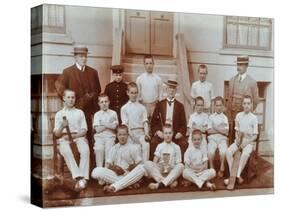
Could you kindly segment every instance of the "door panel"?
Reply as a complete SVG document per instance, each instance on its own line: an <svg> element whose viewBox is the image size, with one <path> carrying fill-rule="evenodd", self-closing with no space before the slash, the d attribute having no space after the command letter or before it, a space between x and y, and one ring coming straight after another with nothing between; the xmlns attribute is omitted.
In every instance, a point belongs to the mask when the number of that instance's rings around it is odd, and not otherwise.
<svg viewBox="0 0 281 212"><path fill-rule="evenodd" d="M127 53L132 53L149 54L150 52L150 14L148 11L132 10L127 10L126 15L126 45Z"/></svg>
<svg viewBox="0 0 281 212"><path fill-rule="evenodd" d="M173 15L172 13L162 12L152 12L151 15L151 54L156 55L172 55L173 32Z"/></svg>

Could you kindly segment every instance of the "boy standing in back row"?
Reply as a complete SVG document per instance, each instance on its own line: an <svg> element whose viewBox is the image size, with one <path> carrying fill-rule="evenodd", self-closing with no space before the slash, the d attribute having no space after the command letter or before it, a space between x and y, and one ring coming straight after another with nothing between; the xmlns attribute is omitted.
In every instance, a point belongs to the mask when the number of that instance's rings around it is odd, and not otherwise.
<svg viewBox="0 0 281 212"><path fill-rule="evenodd" d="M146 72L137 77L136 82L139 92L139 100L146 108L148 115L148 119L150 120L155 107L157 102L161 99L162 93L162 81L160 77L157 74L153 73L154 65L154 60L152 56L150 55L146 55L143 60L145 69Z"/></svg>

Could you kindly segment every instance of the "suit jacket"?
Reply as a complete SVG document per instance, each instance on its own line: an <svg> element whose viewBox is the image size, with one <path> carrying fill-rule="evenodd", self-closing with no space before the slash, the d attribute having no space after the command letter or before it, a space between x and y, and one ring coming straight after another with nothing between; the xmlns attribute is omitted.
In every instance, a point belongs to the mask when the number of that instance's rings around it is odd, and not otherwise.
<svg viewBox="0 0 281 212"><path fill-rule="evenodd" d="M79 70L75 64L65 69L64 69L62 74L59 78L56 83L56 88L59 95L63 96L64 89L70 89L75 91L76 97L76 107L83 110L86 113L92 113L97 111L97 98L100 92L101 92L101 88L97 71L89 66L85 66L85 70L83 72Z"/></svg>
<svg viewBox="0 0 281 212"><path fill-rule="evenodd" d="M185 115L184 106L183 104L176 100L175 100L174 104L173 117L173 127L174 135L176 135L179 131L184 137L186 134L187 123ZM151 125L152 134L154 135L158 130L162 131L162 127L165 123L166 117L166 113L167 103L166 99L164 99L157 103L154 111L152 116ZM161 119L160 117L159 113L160 115L161 113ZM161 124L161 120L162 118L162 122Z"/></svg>
<svg viewBox="0 0 281 212"><path fill-rule="evenodd" d="M249 95L252 97L253 101L253 109L254 111L259 101L259 97L257 83L253 78L248 75L246 75L245 79L240 83L242 83L241 87L242 86L243 93L240 95ZM236 75L230 79L229 86L228 100L227 107L228 111L230 111L233 109L232 106L232 99L235 89L235 81L238 80L239 75L238 74Z"/></svg>

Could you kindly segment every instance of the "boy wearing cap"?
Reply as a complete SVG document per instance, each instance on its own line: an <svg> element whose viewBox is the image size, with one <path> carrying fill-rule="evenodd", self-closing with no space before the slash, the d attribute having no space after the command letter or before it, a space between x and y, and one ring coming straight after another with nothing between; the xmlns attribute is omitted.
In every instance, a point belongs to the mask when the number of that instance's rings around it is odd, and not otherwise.
<svg viewBox="0 0 281 212"><path fill-rule="evenodd" d="M158 144L160 144L163 140L163 126L166 124L171 124L174 132L173 137L173 141L181 147L182 156L186 149L188 144L185 137L186 133L186 120L184 108L183 104L175 99L175 97L177 90L178 83L173 80L169 80L165 83L167 86L167 98L162 100L156 104L156 106L152 116L151 125L151 129L153 137L151 141L151 149L150 154L151 158L152 158L156 148Z"/></svg>
<svg viewBox="0 0 281 212"><path fill-rule="evenodd" d="M121 118L120 111L122 106L127 103L128 99L127 90L127 84L123 82L123 71L124 69L122 65L113 65L111 67L113 79L113 81L106 85L104 92L109 98L110 103L109 106L110 109L116 111L116 112L118 116L119 123L121 123Z"/></svg>
<svg viewBox="0 0 281 212"><path fill-rule="evenodd" d="M200 64L198 68L199 80L193 83L191 89L191 96L195 101L195 98L199 96L203 97L204 101L204 112L209 113L211 112L212 101L215 97L214 95L213 86L211 82L206 81L206 78L208 73L208 69L206 65L204 64Z"/></svg>
<svg viewBox="0 0 281 212"><path fill-rule="evenodd" d="M139 94L139 101L146 107L148 115L148 119L150 120L152 116L152 114L155 108L156 103L161 99L162 93L162 81L160 77L157 74L153 73L154 64L154 60L152 56L150 55L145 55L143 59L145 69L145 73L144 73L137 77L136 82L138 86Z"/></svg>
<svg viewBox="0 0 281 212"><path fill-rule="evenodd" d="M107 159L110 148L115 144L116 135L115 134L115 130L119 122L118 121L117 113L113 110L109 109L109 99L107 95L105 94L100 94L98 98L98 102L100 109L100 111L96 112L93 119L93 128L94 128L96 132L94 136L94 142L95 140L94 148L96 159L96 163L97 167L103 167L105 159L106 160Z"/></svg>

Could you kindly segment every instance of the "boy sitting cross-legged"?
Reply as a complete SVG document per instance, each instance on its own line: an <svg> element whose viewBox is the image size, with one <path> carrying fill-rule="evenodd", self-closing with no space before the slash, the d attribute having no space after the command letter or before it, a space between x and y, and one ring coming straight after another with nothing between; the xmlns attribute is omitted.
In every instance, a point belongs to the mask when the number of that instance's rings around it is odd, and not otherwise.
<svg viewBox="0 0 281 212"><path fill-rule="evenodd" d="M208 188L213 191L217 189L214 183L209 182L209 180L213 179L216 175L215 169L211 169L213 168L208 169L208 160L207 153L204 148L201 148L201 143L203 138L202 133L200 130L194 130L192 133L192 144L194 145L190 145L186 151L184 157L185 168L183 171L183 178L187 180L192 183L195 183L198 187L200 190L203 186L205 182L207 187ZM183 182L183 186L188 186L188 182L184 181Z"/></svg>
<svg viewBox="0 0 281 212"><path fill-rule="evenodd" d="M91 174L92 178L98 180L100 185L108 184L103 187L106 192L116 192L136 183L142 178L145 173L145 169L143 167L140 163L142 162L141 156L135 145L128 143L128 129L126 125L119 125L117 128L117 135L118 143L114 145L111 149L108 157L106 163L106 167L98 167L93 170Z"/></svg>
<svg viewBox="0 0 281 212"><path fill-rule="evenodd" d="M179 146L172 141L173 135L172 125L166 123L163 127L163 133L164 141L158 145L154 154L155 155L153 161L148 161L143 164L148 175L148 176L153 178L157 183L151 183L147 186L153 190L169 186L169 187L174 188L176 187L178 183L177 180L180 176L182 172L184 167L182 163L181 154L181 150Z"/></svg>

